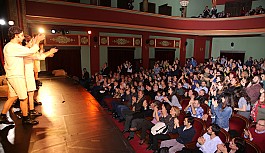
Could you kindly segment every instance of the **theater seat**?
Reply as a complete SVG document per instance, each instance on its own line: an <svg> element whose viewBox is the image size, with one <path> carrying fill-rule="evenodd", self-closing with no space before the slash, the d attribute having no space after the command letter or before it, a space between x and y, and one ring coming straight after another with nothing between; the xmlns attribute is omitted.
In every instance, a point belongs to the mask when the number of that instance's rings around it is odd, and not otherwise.
<svg viewBox="0 0 265 153"><path fill-rule="evenodd" d="M230 118L229 123L229 130L235 130L239 135L240 137L244 131L244 129L248 128L249 124L249 120L243 116L236 114L235 114Z"/></svg>
<svg viewBox="0 0 265 153"><path fill-rule="evenodd" d="M178 118L180 126L184 124L184 122L183 124L186 114L185 112L181 110L179 115Z"/></svg>
<svg viewBox="0 0 265 153"><path fill-rule="evenodd" d="M230 140L230 136L228 132L222 128L221 129L219 135L219 136L223 143L229 142Z"/></svg>
<svg viewBox="0 0 265 153"><path fill-rule="evenodd" d="M183 110L188 106L190 99L183 99L180 104L181 104Z"/></svg>
<svg viewBox="0 0 265 153"><path fill-rule="evenodd" d="M261 149L258 147L260 146L258 146L254 143L247 139L246 142L246 153L262 153Z"/></svg>
<svg viewBox="0 0 265 153"><path fill-rule="evenodd" d="M204 114L207 114L208 113L210 108L207 104L203 103L199 105L203 108L204 111Z"/></svg>

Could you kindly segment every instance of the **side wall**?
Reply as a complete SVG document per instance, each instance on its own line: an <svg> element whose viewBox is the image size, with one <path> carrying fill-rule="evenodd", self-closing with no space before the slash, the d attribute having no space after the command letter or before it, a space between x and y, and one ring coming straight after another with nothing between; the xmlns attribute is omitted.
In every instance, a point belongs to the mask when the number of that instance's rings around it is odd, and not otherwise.
<svg viewBox="0 0 265 153"><path fill-rule="evenodd" d="M232 50L236 52L237 51L245 51L245 60L249 58L249 57L253 57L255 59L265 58L265 38L264 36L262 37L235 37L223 38L225 37L219 38L213 38L212 47L212 57L216 58L217 57L220 55L220 51L223 50ZM234 47L231 47L231 43L233 42L234 43Z"/></svg>

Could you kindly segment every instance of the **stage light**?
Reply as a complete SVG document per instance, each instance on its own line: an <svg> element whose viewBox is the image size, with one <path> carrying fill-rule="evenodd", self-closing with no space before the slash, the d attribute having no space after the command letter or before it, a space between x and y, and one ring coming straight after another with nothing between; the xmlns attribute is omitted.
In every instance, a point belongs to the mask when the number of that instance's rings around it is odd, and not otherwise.
<svg viewBox="0 0 265 153"><path fill-rule="evenodd" d="M70 32L67 30L65 30L65 34L69 34Z"/></svg>
<svg viewBox="0 0 265 153"><path fill-rule="evenodd" d="M54 34L56 33L56 30L55 29L51 29L51 33Z"/></svg>
<svg viewBox="0 0 265 153"><path fill-rule="evenodd" d="M6 22L4 19L0 19L0 25L5 25L6 23Z"/></svg>
<svg viewBox="0 0 265 153"><path fill-rule="evenodd" d="M86 32L88 33L89 35L93 32L89 30L89 31Z"/></svg>
<svg viewBox="0 0 265 153"><path fill-rule="evenodd" d="M45 33L45 30L42 28L40 28L38 29L39 33Z"/></svg>
<svg viewBox="0 0 265 153"><path fill-rule="evenodd" d="M8 25L13 26L14 25L14 21L10 20L9 22L8 20Z"/></svg>

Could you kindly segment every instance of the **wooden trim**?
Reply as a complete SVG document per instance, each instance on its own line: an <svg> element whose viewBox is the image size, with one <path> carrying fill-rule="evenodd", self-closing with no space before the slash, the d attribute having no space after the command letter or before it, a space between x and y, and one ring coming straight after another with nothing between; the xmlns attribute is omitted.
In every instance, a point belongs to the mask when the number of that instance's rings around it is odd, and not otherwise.
<svg viewBox="0 0 265 153"><path fill-rule="evenodd" d="M27 19L29 23L35 24L35 26L39 26L40 24L57 25L82 26L80 27L99 27L104 28L123 29L141 31L146 31L160 33L182 34L190 35L211 36L215 36L236 35L247 35L260 34L265 32L265 28L257 29L249 29L229 30L188 30L174 29L155 27L148 26L134 25L115 23L100 22L94 21L89 21L74 19L58 18L52 17L48 17L34 16L26 15Z"/></svg>

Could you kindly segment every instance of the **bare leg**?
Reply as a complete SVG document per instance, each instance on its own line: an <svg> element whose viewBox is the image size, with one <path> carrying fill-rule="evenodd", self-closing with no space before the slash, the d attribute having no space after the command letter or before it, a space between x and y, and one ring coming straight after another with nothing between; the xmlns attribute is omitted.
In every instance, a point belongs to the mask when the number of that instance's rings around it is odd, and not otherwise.
<svg viewBox="0 0 265 153"><path fill-rule="evenodd" d="M3 114L7 114L7 113L11 107L13 103L17 100L18 97L17 96L15 97L9 97L7 101L5 103L3 107L3 109L1 113Z"/></svg>
<svg viewBox="0 0 265 153"><path fill-rule="evenodd" d="M34 72L35 81L36 80L38 80L38 72Z"/></svg>
<svg viewBox="0 0 265 153"><path fill-rule="evenodd" d="M25 118L25 116L28 116L28 103L27 102L28 98L27 98L23 100L20 100L20 105L22 112L22 114Z"/></svg>
<svg viewBox="0 0 265 153"><path fill-rule="evenodd" d="M39 116L42 116L42 113L40 113L34 109L34 97L33 99L34 95L34 91L30 91L32 92L28 92L29 104L29 112L30 116L37 116L35 117Z"/></svg>
<svg viewBox="0 0 265 153"><path fill-rule="evenodd" d="M33 95L34 97L34 91L30 91L29 93L28 91L28 96L29 106L29 110L34 110L34 100Z"/></svg>

